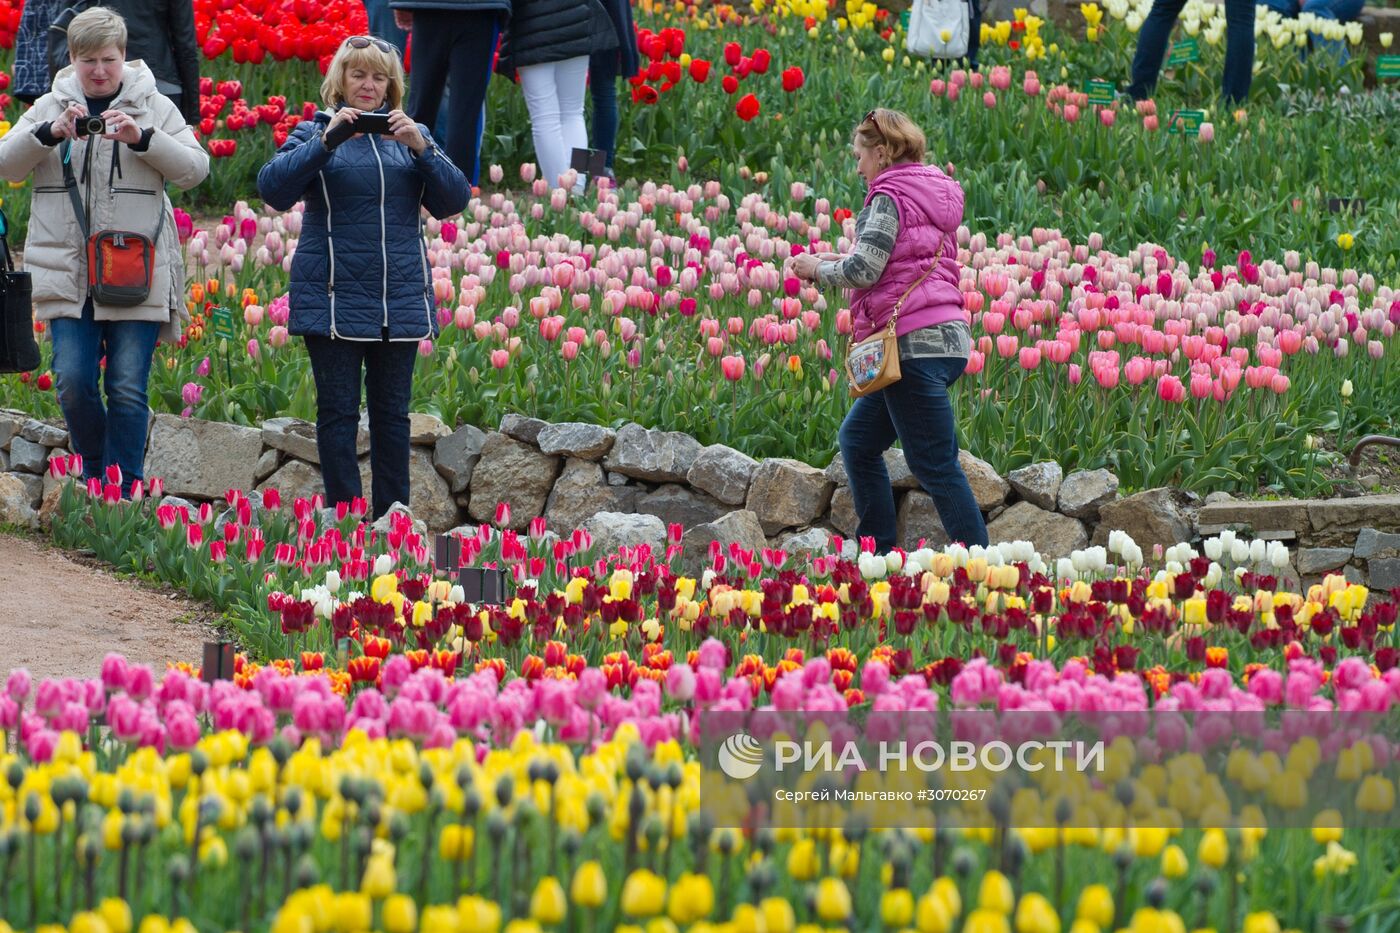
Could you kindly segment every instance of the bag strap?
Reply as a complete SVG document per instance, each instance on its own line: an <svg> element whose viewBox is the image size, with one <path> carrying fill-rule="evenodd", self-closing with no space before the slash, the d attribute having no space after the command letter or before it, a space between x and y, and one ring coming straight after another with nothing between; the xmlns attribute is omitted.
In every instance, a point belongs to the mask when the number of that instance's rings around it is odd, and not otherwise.
<svg viewBox="0 0 1400 933"><path fill-rule="evenodd" d="M0 208L0 254L3 264L0 268L4 273L11 273L15 271L11 249L8 239L9 227L8 216Z"/></svg>
<svg viewBox="0 0 1400 933"><path fill-rule="evenodd" d="M80 229L85 241L90 235L86 209L78 190L76 178L71 165L72 149L72 140L66 140L62 148L61 155L64 183L74 209Z"/></svg>
<svg viewBox="0 0 1400 933"><path fill-rule="evenodd" d="M947 232L943 231L933 259L929 267L915 282L910 285L896 302L892 316L887 325L888 330L893 333L896 326L900 311L904 302L909 296L937 267L942 258L942 250L946 240Z"/></svg>
<svg viewBox="0 0 1400 933"><path fill-rule="evenodd" d="M89 223L71 164L72 140L67 140L62 151L62 159L64 183L72 204L85 241L90 237ZM161 204L159 220L152 238L152 246L158 250L160 236L165 225L167 212Z"/></svg>

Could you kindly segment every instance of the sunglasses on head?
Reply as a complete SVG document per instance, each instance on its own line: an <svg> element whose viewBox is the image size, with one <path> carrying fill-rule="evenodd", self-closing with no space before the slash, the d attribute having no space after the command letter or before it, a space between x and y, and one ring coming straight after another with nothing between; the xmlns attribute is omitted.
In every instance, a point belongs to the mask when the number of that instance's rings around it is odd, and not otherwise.
<svg viewBox="0 0 1400 933"><path fill-rule="evenodd" d="M372 36L359 35L349 37L344 41L344 45L358 49L363 49L372 46L386 53L393 54L398 54L399 50L393 45L382 39Z"/></svg>

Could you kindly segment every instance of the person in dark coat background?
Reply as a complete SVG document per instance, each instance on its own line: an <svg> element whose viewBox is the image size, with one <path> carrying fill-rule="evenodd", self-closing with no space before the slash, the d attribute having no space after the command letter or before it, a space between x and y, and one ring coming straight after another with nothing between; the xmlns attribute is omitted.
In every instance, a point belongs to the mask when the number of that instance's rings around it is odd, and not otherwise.
<svg viewBox="0 0 1400 933"><path fill-rule="evenodd" d="M592 149L605 151L607 171L603 174L612 181L616 180L612 170L615 158L618 121L617 78L630 79L639 73L640 56L629 0L603 0L619 43L616 50L598 51L592 54L589 61L590 87L593 106Z"/></svg>
<svg viewBox="0 0 1400 933"><path fill-rule="evenodd" d="M507 75L517 73L530 115L533 141L542 177L554 187L571 166L572 149L588 149L588 135L583 112L590 57L596 52L616 50L618 43L615 29L600 0L514 0L512 17L501 45L497 71ZM580 175L573 190L581 194L587 179Z"/></svg>
<svg viewBox="0 0 1400 933"><path fill-rule="evenodd" d="M436 125L445 87L450 111L447 121L450 132L444 144L448 155L475 187L479 180L481 138L484 130L485 104L493 60L501 30L512 14L512 0L389 0L398 27L410 31L412 77L407 110L415 121L430 126Z"/></svg>
<svg viewBox="0 0 1400 933"><path fill-rule="evenodd" d="M200 118L200 52L196 39L193 0L100 0L65 2L59 1L59 11L72 7L78 10L99 6L110 8L124 19L128 27L127 59L144 61L154 74L158 91L177 105L187 124L198 125ZM67 65L65 43L58 37L49 40L50 78Z"/></svg>
<svg viewBox="0 0 1400 933"><path fill-rule="evenodd" d="M471 194L462 171L436 147L426 126L416 123L400 109L405 81L401 61L391 45L375 37L347 37L329 66L321 94L328 109L299 124L258 176L258 190L265 203L278 210L288 210L299 200L306 202L302 230L291 268L289 332L304 337L317 390L317 444L328 503L350 502L363 495L356 450L362 382L366 390L370 429L373 517L380 518L396 501L409 505L409 410L413 369L421 341L437 336L432 283L423 236L421 208L440 219L462 212ZM356 132L356 120L367 113L388 114L392 136Z"/></svg>

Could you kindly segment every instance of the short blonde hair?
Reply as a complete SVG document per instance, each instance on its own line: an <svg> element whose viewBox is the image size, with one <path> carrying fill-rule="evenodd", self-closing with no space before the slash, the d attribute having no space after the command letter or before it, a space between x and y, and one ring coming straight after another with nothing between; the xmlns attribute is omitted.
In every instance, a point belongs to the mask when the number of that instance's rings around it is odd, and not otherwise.
<svg viewBox="0 0 1400 933"><path fill-rule="evenodd" d="M389 77L386 100L391 110L401 108L404 94L405 78L402 62L398 55L380 48L375 44L386 41L370 37L349 37L338 49L331 61L320 89L323 101L330 109L344 104L346 73L353 68L361 68L371 72L386 73ZM370 42L362 48L353 47L349 41L357 38L371 38Z"/></svg>
<svg viewBox="0 0 1400 933"><path fill-rule="evenodd" d="M113 45L125 56L128 39L127 25L121 15L106 7L92 7L73 17L67 27L67 40L70 58L76 59L85 55L93 55Z"/></svg>
<svg viewBox="0 0 1400 933"><path fill-rule="evenodd" d="M857 126L853 134L853 142L862 148L871 149L881 145L885 146L890 164L907 163L922 163L926 155L927 143L925 135L919 126L903 112L882 108L875 108Z"/></svg>

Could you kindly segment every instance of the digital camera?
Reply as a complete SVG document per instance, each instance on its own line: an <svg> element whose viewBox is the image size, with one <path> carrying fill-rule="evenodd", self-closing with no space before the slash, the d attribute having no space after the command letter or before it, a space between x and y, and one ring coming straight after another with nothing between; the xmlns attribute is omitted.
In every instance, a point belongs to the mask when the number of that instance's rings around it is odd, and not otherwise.
<svg viewBox="0 0 1400 933"><path fill-rule="evenodd" d="M90 115L76 119L75 124L75 134L79 139L91 135L103 135L106 131L106 126L103 117Z"/></svg>

